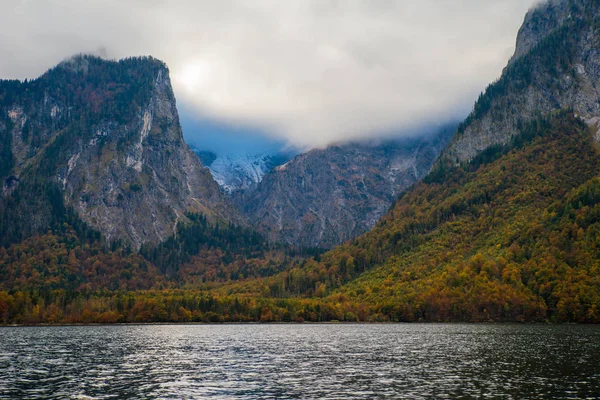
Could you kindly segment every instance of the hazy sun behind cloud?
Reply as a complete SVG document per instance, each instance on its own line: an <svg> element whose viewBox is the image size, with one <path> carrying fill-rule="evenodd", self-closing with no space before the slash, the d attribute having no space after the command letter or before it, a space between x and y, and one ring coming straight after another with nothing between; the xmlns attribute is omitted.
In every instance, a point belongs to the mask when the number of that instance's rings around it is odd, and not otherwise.
<svg viewBox="0 0 600 400"><path fill-rule="evenodd" d="M300 147L311 147L342 140L376 136L384 132L401 131L466 115L476 97L486 84L498 76L513 50L517 30L533 0L469 0L454 2L428 0L416 1L277 1L273 0L239 1L187 1L48 0L39 2L14 1L4 6L0 21L6 34L0 38L0 49L8 56L0 64L0 75L9 78L34 77L70 54L105 49L109 58L148 54L163 59L170 67L178 101L203 116L258 128Z"/></svg>

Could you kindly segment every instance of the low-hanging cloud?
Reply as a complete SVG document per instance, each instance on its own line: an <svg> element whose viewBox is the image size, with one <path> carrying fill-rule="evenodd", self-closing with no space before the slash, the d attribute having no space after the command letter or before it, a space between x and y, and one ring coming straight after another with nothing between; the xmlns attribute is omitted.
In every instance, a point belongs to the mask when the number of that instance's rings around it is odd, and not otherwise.
<svg viewBox="0 0 600 400"><path fill-rule="evenodd" d="M83 52L118 58L136 55L152 55L165 61L170 68L178 101L201 116L259 128L296 146L311 147L344 140L378 136L384 133L404 131L466 115L480 91L499 74L513 52L516 34L526 12L534 0L418 0L330 1L318 0L190 1L142 0L10 0L3 3L0 21L4 34L0 37L0 76L7 78L32 78L72 54Z"/></svg>

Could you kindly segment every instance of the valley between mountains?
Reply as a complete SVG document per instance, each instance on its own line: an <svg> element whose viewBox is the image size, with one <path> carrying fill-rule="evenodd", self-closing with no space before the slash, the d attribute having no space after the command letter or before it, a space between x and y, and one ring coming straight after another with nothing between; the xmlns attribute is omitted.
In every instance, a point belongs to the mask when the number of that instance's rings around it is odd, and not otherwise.
<svg viewBox="0 0 600 400"><path fill-rule="evenodd" d="M458 124L450 123L418 137L370 142L341 143L299 154L286 153L227 160L185 144L167 65L149 56L112 61L86 55L73 56L32 81L0 80L0 176L3 185L0 200L0 322L5 324L155 322L403 321L600 322L600 5L594 0L552 0L529 11L518 34L516 51L500 77L484 90L467 119Z"/></svg>

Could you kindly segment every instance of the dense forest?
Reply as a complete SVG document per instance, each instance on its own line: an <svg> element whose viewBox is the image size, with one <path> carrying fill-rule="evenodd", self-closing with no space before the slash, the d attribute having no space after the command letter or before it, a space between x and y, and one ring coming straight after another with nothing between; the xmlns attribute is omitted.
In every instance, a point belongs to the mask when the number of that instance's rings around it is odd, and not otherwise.
<svg viewBox="0 0 600 400"><path fill-rule="evenodd" d="M466 165L444 168L402 195L373 231L327 253L307 252L266 244L263 238L246 228L211 223L199 215L189 215L190 224L179 226L178 235L155 247L146 246L137 255L117 243L111 246L89 234L85 239L66 224L61 229L0 249L0 315L4 323L203 321L507 321L600 322L600 177L600 161L587 127L567 110L522 126L522 132L509 145L491 148Z"/></svg>

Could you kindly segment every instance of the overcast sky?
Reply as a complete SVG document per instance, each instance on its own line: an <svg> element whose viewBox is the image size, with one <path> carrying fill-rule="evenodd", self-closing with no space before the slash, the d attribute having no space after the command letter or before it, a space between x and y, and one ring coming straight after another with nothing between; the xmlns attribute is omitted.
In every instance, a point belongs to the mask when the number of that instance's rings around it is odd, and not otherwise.
<svg viewBox="0 0 600 400"><path fill-rule="evenodd" d="M117 58L135 55L153 55L169 65L178 102L185 110L187 119L211 120L228 126L263 132L277 139L302 147L320 146L335 141L377 136L391 132L402 133L418 127L466 116L479 92L490 82L498 77L513 51L517 32L533 0L436 0L398 1L252 0L239 1L147 0L0 0L2 11L0 15L0 76L7 78L34 78L73 53L87 52Z"/></svg>

